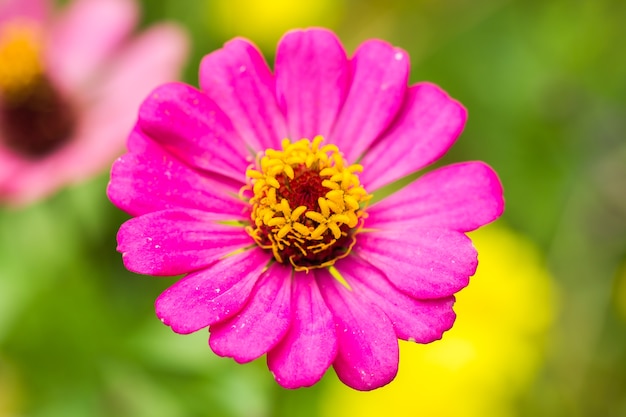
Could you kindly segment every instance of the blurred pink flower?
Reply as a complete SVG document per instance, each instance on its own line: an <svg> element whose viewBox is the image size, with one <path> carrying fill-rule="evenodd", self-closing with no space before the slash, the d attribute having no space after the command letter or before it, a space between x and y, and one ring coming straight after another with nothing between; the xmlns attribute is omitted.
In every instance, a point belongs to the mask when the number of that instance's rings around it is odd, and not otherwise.
<svg viewBox="0 0 626 417"><path fill-rule="evenodd" d="M407 87L410 60L404 51L378 40L365 41L349 59L334 33L321 29L289 31L278 45L274 75L255 46L243 39L235 39L204 58L200 68L200 90L177 82L158 87L143 103L136 126L129 139L129 152L114 163L108 193L112 202L135 217L120 227L117 246L129 271L165 276L188 274L160 295L156 302L157 315L177 333L190 333L209 326L211 349L242 364L267 354L268 366L278 383L287 388L311 386L332 366L345 385L364 391L385 385L396 376L398 365L398 339L427 343L437 339L454 324L454 293L465 287L477 266L477 255L466 233L496 219L503 211L502 187L494 171L482 162L461 163L433 170L380 202L368 206L368 200L384 186L430 164L446 152L462 131L467 111L434 84L420 83Z"/></svg>
<svg viewBox="0 0 626 417"><path fill-rule="evenodd" d="M0 3L0 201L20 205L42 198L65 184L80 181L99 172L122 152L128 133L136 119L137 109L142 99L157 85L176 78L187 56L187 36L177 27L170 24L154 25L137 36L131 36L138 20L138 6L133 0L75 0L58 13L52 11L53 0L9 0Z"/></svg>

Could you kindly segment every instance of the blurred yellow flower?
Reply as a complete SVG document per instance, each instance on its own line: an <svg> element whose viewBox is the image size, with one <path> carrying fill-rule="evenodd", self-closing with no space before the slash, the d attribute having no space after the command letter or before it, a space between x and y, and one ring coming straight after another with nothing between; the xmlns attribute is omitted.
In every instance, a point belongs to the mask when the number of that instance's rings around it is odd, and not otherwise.
<svg viewBox="0 0 626 417"><path fill-rule="evenodd" d="M479 268L470 285L459 293L455 307L458 316L455 326L439 341L425 346L401 341L400 371L395 381L377 391L364 393L348 389L338 382L330 382L322 402L321 416L376 416L385 415L400 416L457 417L514 416L514 401L530 384L542 362L546 335L554 317L555 295L552 280L545 268L537 250L530 242L499 225L492 225L471 234L479 254Z"/></svg>
<svg viewBox="0 0 626 417"><path fill-rule="evenodd" d="M287 0L267 0L263 1L249 0L215 0L207 2L207 16L211 27L221 37L227 39L236 36L242 36L250 39L262 49L269 53L273 52L278 40L287 30L311 26L323 26L333 28L337 23L343 11L345 4L345 0L301 0L296 2Z"/></svg>

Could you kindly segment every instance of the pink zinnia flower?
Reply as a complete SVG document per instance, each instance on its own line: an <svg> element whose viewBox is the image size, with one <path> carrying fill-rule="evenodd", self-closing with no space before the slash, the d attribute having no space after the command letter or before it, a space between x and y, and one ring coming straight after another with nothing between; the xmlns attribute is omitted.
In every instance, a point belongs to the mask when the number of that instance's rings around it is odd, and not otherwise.
<svg viewBox="0 0 626 417"><path fill-rule="evenodd" d="M136 112L142 99L156 86L175 77L186 59L187 39L179 28L168 24L155 25L136 37L129 36L138 21L138 6L133 0L74 0L59 14L49 10L54 2L49 0L9 0L0 3L0 200L14 204L23 204L45 196L66 183L77 182L99 172L121 154L128 132L136 120Z"/></svg>
<svg viewBox="0 0 626 417"><path fill-rule="evenodd" d="M190 333L209 326L211 347L216 353L245 363L266 354L268 366L279 384L289 389L316 384L331 364L342 382L358 390L375 389L393 380L398 368L398 338L426 344L439 338L454 323L454 293L466 286L477 265L477 253L465 233L496 219L503 211L502 187L494 171L482 162L459 163L432 171L384 200L367 205L380 188L425 167L445 153L460 133L466 120L466 110L434 84L420 83L407 87L409 60L405 51L378 40L365 41L349 59L335 34L323 29L290 31L279 43L273 75L256 47L244 39L235 39L203 59L200 69L200 90L178 82L158 87L143 104L129 142L129 152L114 164L107 194L115 204L135 217L122 225L117 238L126 268L138 273L167 276L187 274L156 299L156 314L177 333Z"/></svg>

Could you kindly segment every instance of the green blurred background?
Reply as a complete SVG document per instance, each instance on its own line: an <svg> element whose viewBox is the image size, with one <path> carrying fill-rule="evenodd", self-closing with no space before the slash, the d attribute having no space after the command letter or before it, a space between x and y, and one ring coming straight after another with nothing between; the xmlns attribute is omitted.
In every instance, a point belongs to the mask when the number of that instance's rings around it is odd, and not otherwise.
<svg viewBox="0 0 626 417"><path fill-rule="evenodd" d="M45 201L19 210L0 209L0 416L64 417L329 416L375 414L414 416L626 416L626 46L626 2L619 0L427 0L409 1L379 0L266 0L143 0L143 25L166 19L185 25L192 38L192 54L184 72L185 81L197 86L197 69L201 57L239 34L256 41L271 62L277 40L288 28L321 25L335 30L350 52L366 38L379 37L407 50L412 60L411 82L426 80L437 83L467 107L470 116L464 133L442 163L479 159L495 167L504 185L507 208L503 218L478 239L481 266L470 287L459 295L459 331L429 346L403 345L399 380L376 393L353 393L341 386L332 370L313 388L290 391L276 386L262 359L244 366L216 356L208 348L204 331L188 336L175 335L154 316L153 301L175 279L143 277L126 272L115 249L115 232L127 216L111 205L104 194L108 172L80 186L66 189ZM489 375L490 383L478 383Z"/></svg>

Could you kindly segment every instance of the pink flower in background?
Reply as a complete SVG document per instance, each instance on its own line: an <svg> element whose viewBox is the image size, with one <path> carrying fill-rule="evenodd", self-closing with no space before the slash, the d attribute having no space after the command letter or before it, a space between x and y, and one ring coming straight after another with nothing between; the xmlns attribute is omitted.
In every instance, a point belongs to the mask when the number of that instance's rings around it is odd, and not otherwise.
<svg viewBox="0 0 626 417"><path fill-rule="evenodd" d="M398 339L427 343L437 339L454 324L454 294L466 286L477 265L477 253L465 233L496 219L503 211L502 187L494 171L482 162L460 163L436 169L379 202L369 203L381 188L427 166L445 153L462 131L467 111L434 84L420 83L408 87L409 59L405 52L377 39L362 43L350 59L334 33L321 29L291 31L279 42L273 74L255 46L243 39L235 39L203 59L200 70L200 90L176 82L158 87L144 102L128 144L129 152L114 163L107 195L117 206L134 216L118 232L118 248L129 271L162 276L186 275L157 298L156 314L177 333L190 333L209 326L211 347L215 353L246 363L267 353L268 366L279 384L290 389L315 384L332 364L342 382L358 390L371 390L391 382L398 369Z"/></svg>
<svg viewBox="0 0 626 417"><path fill-rule="evenodd" d="M43 197L67 183L77 182L99 172L121 153L129 131L136 120L136 113L142 99L157 85L177 77L187 54L187 38L179 28L169 24L154 25L137 36L131 36L138 20L138 6L133 0L74 0L58 14L50 10L54 2L43 0L9 0L0 3L0 200L12 204L23 204Z"/></svg>

